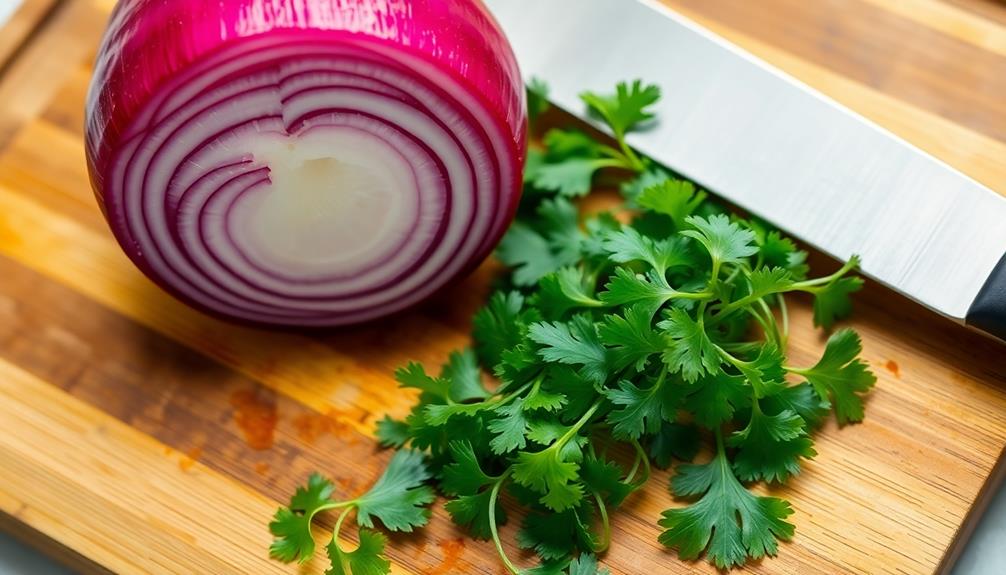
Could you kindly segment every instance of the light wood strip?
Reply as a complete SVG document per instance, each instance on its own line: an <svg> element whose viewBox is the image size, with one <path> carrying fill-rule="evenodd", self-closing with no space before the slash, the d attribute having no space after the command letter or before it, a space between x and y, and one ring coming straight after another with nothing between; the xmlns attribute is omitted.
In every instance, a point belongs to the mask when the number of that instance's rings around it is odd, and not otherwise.
<svg viewBox="0 0 1006 575"><path fill-rule="evenodd" d="M94 9L90 4L74 0L66 0L53 16L50 25L45 27L23 51L7 70L0 85L0 148L8 141L22 124L38 116L48 105L64 84L67 76L83 62L89 60L96 48L107 14ZM58 56L54 57L53 50L58 51Z"/></svg>
<svg viewBox="0 0 1006 575"><path fill-rule="evenodd" d="M2 510L85 556L99 558L102 564L116 573L302 573L298 566L284 566L265 557L270 538L265 526L278 505L196 463L184 471L163 453L166 446L0 359L0 420L5 421L5 431L0 436L0 488ZM323 572L323 560L308 563L305 573ZM394 573L407 573L397 566Z"/></svg>
<svg viewBox="0 0 1006 575"><path fill-rule="evenodd" d="M21 46L58 0L24 0L20 6L6 22L0 22L0 71L4 66ZM4 0L10 2L20 0Z"/></svg>
<svg viewBox="0 0 1006 575"><path fill-rule="evenodd" d="M947 119L870 88L712 20L671 0L663 0L678 12L832 98L938 158L1001 194L1006 195L1006 143L966 128Z"/></svg>
<svg viewBox="0 0 1006 575"><path fill-rule="evenodd" d="M1006 56L1006 27L1000 24L948 3L943 0L862 0L904 18L931 28L949 36L996 54Z"/></svg>

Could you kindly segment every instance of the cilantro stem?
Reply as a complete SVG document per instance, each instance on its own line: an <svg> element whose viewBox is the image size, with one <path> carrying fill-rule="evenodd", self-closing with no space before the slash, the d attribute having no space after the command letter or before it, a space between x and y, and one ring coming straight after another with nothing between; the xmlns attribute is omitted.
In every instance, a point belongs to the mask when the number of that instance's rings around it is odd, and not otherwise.
<svg viewBox="0 0 1006 575"><path fill-rule="evenodd" d="M811 280L806 280L793 284L791 290L810 292L812 293L836 281L860 265L858 257L853 257L847 262L837 271L831 275Z"/></svg>
<svg viewBox="0 0 1006 575"><path fill-rule="evenodd" d="M766 334L773 337L777 345L782 349L782 336L778 328L778 324L772 311L764 299L760 299L758 302L765 314L766 321L771 328L771 332Z"/></svg>
<svg viewBox="0 0 1006 575"><path fill-rule="evenodd" d="M605 505L602 496L595 492L594 495L602 521L602 537L600 542L596 545L591 546L593 552L599 554L604 552L609 548L611 539L611 529L609 516Z"/></svg>
<svg viewBox="0 0 1006 575"><path fill-rule="evenodd" d="M639 467L639 463L642 462L644 471L641 479L635 484L637 489L643 486L649 480L652 470L648 457L638 440L632 438L631 442L637 454L637 458L633 466L625 480L628 483L632 483L636 473Z"/></svg>
<svg viewBox="0 0 1006 575"><path fill-rule="evenodd" d="M784 295L780 292L777 296L781 313L783 328L783 336L782 345L780 346L781 350L786 348L789 334L789 318L788 309Z"/></svg>
<svg viewBox="0 0 1006 575"><path fill-rule="evenodd" d="M496 517L496 506L501 487L512 472L512 467L506 470L496 481L493 486L490 495L488 514L490 529L496 550L501 560L509 572L513 575L520 575L520 571L511 561L504 551L499 535Z"/></svg>
<svg viewBox="0 0 1006 575"><path fill-rule="evenodd" d="M345 509L339 516L337 520L333 529L332 536L332 542L342 551L343 551L339 545L339 535L342 525L345 520L349 515L351 511L355 508L351 506Z"/></svg>
<svg viewBox="0 0 1006 575"><path fill-rule="evenodd" d="M548 449L560 449L571 439L577 434L580 430L591 418L601 406L603 402L602 399L598 399L570 429L552 445Z"/></svg>

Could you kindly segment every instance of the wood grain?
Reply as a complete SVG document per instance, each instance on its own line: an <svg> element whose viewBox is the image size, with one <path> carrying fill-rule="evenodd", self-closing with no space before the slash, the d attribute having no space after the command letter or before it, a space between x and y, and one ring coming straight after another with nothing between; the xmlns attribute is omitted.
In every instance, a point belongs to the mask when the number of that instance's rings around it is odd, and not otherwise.
<svg viewBox="0 0 1006 575"><path fill-rule="evenodd" d="M3 26L3 34L0 34L0 71L15 57L18 50L25 42L30 35L44 25L44 21L57 3L57 0L25 0Z"/></svg>
<svg viewBox="0 0 1006 575"><path fill-rule="evenodd" d="M100 28L111 4L103 0L65 0L0 76L0 131L0 422L0 459L16 463L0 466L0 525L55 549L87 572L240 573L287 572L265 559L266 524L276 505L313 469L334 477L340 493L357 493L379 474L388 454L377 449L372 436L375 419L407 412L413 397L396 388L391 371L412 358L434 366L466 341L469 316L484 298L495 266L489 263L469 280L415 312L377 325L327 334L270 333L226 324L186 308L155 287L130 264L108 232L89 190L81 146L82 104ZM859 299L853 326L864 336L866 358L881 377L864 424L839 430L832 421L818 437L819 456L781 494L794 502L797 536L779 555L743 569L755 573L929 573L940 567L1006 445L1006 368L1001 347L872 284ZM1006 193L1006 146L1002 88L1004 28L996 19L942 0L868 0L804 3L788 0L743 4L736 1L667 0L683 13L995 188ZM666 492L667 472L660 472L614 521L615 545L604 560L616 574L714 572L707 564L682 563L656 543L658 513L674 503ZM391 556L399 573L500 573L490 544L465 541L440 509L422 535L393 538ZM807 301L794 305L791 362L802 365L814 362L823 347L822 336L811 328ZM833 265L819 256L815 262L822 271ZM513 550L525 565L531 558Z"/></svg>

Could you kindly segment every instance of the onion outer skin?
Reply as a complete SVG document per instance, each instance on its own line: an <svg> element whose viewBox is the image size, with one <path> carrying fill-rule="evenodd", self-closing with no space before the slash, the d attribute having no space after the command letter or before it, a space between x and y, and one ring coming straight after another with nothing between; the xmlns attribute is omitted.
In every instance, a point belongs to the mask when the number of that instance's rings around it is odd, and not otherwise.
<svg viewBox="0 0 1006 575"><path fill-rule="evenodd" d="M349 325L390 315L415 305L472 270L496 245L517 208L525 154L525 94L514 55L497 24L478 0L122 0L114 11L97 59L86 109L86 155L93 191L118 241L137 266L164 289L195 307L234 320L256 324L325 327ZM410 163L416 189L406 202L419 205L405 229L411 234L386 243L379 258L329 270L279 269L262 261L262 247L235 242L251 201L270 192L270 168L243 146L273 136L324 142L327 136L344 138L352 129Z"/></svg>

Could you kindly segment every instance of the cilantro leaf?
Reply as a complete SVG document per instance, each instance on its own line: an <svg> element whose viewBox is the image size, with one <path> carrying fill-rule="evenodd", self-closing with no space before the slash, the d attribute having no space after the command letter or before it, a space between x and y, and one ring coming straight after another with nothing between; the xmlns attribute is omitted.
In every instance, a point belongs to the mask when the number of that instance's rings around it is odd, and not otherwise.
<svg viewBox="0 0 1006 575"><path fill-rule="evenodd" d="M556 561L568 558L577 547L589 549L596 544L595 538L589 527L591 519L587 506L581 506L558 513L530 513L523 522L517 536L517 541L520 548L534 550L544 561Z"/></svg>
<svg viewBox="0 0 1006 575"><path fill-rule="evenodd" d="M865 283L861 277L843 277L814 291L814 324L829 330L838 319L845 317L851 313L852 306L850 294L860 291Z"/></svg>
<svg viewBox="0 0 1006 575"><path fill-rule="evenodd" d="M325 571L325 575L385 575L391 572L391 562L383 555L388 539L382 534L371 530L359 529L359 544L356 550L349 552L342 551L337 542L333 539L326 548L328 556L331 562L331 567Z"/></svg>
<svg viewBox="0 0 1006 575"><path fill-rule="evenodd" d="M584 459L581 472L584 484L589 491L599 495L612 507L617 507L632 493L639 487L622 480L623 471L615 462L598 457L589 456Z"/></svg>
<svg viewBox="0 0 1006 575"><path fill-rule="evenodd" d="M736 411L746 406L750 399L750 391L744 384L744 378L721 372L713 376L708 376L698 381L686 398L684 404L686 409L692 413L696 422L709 429L715 429L725 422L730 420Z"/></svg>
<svg viewBox="0 0 1006 575"><path fill-rule="evenodd" d="M565 197L580 197L586 195L591 189L594 176L598 171L606 167L613 167L617 165L612 160L604 158L585 158L573 157L552 163L547 162L537 166L531 177L531 183L537 188L555 192Z"/></svg>
<svg viewBox="0 0 1006 575"><path fill-rule="evenodd" d="M673 421L682 398L684 386L674 384L661 377L648 388L640 388L630 381L620 381L618 389L607 389L606 396L617 407L609 413L607 420L612 426L612 434L619 439L637 439L644 433L656 433L660 428L661 423Z"/></svg>
<svg viewBox="0 0 1006 575"><path fill-rule="evenodd" d="M542 386L534 387L524 399L522 408L526 411L543 410L549 412L556 412L568 404L568 398L563 393L547 390Z"/></svg>
<svg viewBox="0 0 1006 575"><path fill-rule="evenodd" d="M540 116L546 113L551 106L548 100L549 92L549 87L544 81L538 78L531 78L527 85L528 109L529 121L533 126Z"/></svg>
<svg viewBox="0 0 1006 575"><path fill-rule="evenodd" d="M787 410L793 411L803 419L810 430L818 428L830 411L831 405L827 400L822 399L807 381L798 385L785 387L777 393L761 398L760 403L765 411L771 413L777 413Z"/></svg>
<svg viewBox="0 0 1006 575"><path fill-rule="evenodd" d="M526 438L527 422L524 415L524 403L522 399L518 398L508 405L496 408L495 412L499 415L488 424L488 429L495 435L490 443L493 453L500 455L526 447Z"/></svg>
<svg viewBox="0 0 1006 575"><path fill-rule="evenodd" d="M644 276L640 276L625 268L616 268L615 273L605 286L605 291L599 295L600 300L610 306L616 306L637 304L647 317L652 318L661 307L680 293L666 285L665 279L651 272Z"/></svg>
<svg viewBox="0 0 1006 575"><path fill-rule="evenodd" d="M528 225L517 221L510 228L500 243L497 249L497 256L501 262L513 269L512 281L519 286L526 286L533 285L542 277L560 268L573 262L561 260L551 251L551 247L547 239Z"/></svg>
<svg viewBox="0 0 1006 575"><path fill-rule="evenodd" d="M443 468L441 486L444 492L451 495L471 495L476 493L481 489L494 483L498 478L490 476L483 471L471 443L465 440L451 441L449 448L452 458L452 462Z"/></svg>
<svg viewBox="0 0 1006 575"><path fill-rule="evenodd" d="M473 319L473 337L476 342L476 349L485 366L496 367L501 361L503 352L521 343L526 332L527 324L540 319L537 314L526 309L523 295L516 291L506 292L499 291L493 294L487 305L478 311Z"/></svg>
<svg viewBox="0 0 1006 575"><path fill-rule="evenodd" d="M609 96L605 96L590 92L581 93L581 98L587 105L592 113L603 119L619 139L623 138L625 134L634 129L643 123L651 120L655 117L648 109L658 101L661 95L659 87L654 85L643 85L642 80L636 80L632 84L620 83L616 86L616 94Z"/></svg>
<svg viewBox="0 0 1006 575"><path fill-rule="evenodd" d="M862 421L864 414L863 402L860 395L870 390L876 382L876 377L858 357L862 350L862 343L857 333L850 329L843 329L833 334L828 340L824 354L817 364L809 369L793 371L807 378L822 400L831 402L834 406L837 419L840 425Z"/></svg>
<svg viewBox="0 0 1006 575"><path fill-rule="evenodd" d="M577 482L579 465L574 462L563 460L560 450L551 447L539 452L519 452L512 468L514 480L519 484L542 494L541 502L554 511L560 512L569 509L578 503L583 495L583 487Z"/></svg>
<svg viewBox="0 0 1006 575"><path fill-rule="evenodd" d="M369 491L355 500L357 511L357 523L365 527L373 527L373 518L379 519L388 530L410 532L415 528L426 524L430 516L430 511L425 506L434 500L434 491L423 483L431 477L422 454L411 450L402 450L395 453L382 475Z"/></svg>
<svg viewBox="0 0 1006 575"><path fill-rule="evenodd" d="M399 448L405 445L410 439L409 426L406 422L393 419L386 415L385 417L377 422L376 436L380 444L385 447L390 447Z"/></svg>
<svg viewBox="0 0 1006 575"><path fill-rule="evenodd" d="M790 290L795 282L792 275L788 270L782 268L775 267L771 268L761 268L753 271L749 277L749 287L750 291L748 297L753 300L760 299L772 294L783 292Z"/></svg>
<svg viewBox="0 0 1006 575"><path fill-rule="evenodd" d="M690 216L685 219L686 223L694 229L685 230L680 233L697 241L705 247L714 262L727 263L739 263L758 252L758 248L754 245L755 237L753 232L733 222L725 215L713 215L708 218L704 218L700 216Z"/></svg>
<svg viewBox="0 0 1006 575"><path fill-rule="evenodd" d="M606 316L599 328L599 336L602 342L609 347L612 365L617 371L631 365L638 371L642 371L646 366L650 357L654 354L662 352L666 346L665 339L652 328L651 321L652 317L644 305L640 304L626 309L624 316L614 314Z"/></svg>
<svg viewBox="0 0 1006 575"><path fill-rule="evenodd" d="M599 567L596 556L592 554L582 554L571 562L569 569L569 575L610 575L610 571Z"/></svg>
<svg viewBox="0 0 1006 575"><path fill-rule="evenodd" d="M455 402L463 402L473 400L483 400L490 396L482 382L482 373L480 369L474 352L470 349L452 352L447 363L444 367L440 378L448 382L448 398Z"/></svg>
<svg viewBox="0 0 1006 575"><path fill-rule="evenodd" d="M298 487L288 507L279 508L269 526L271 532L276 537L270 548L270 556L287 563L297 560L302 563L310 559L315 549L315 543L311 531L311 526L314 516L325 509L332 508L331 494L335 491L333 484L315 472L310 476L306 487Z"/></svg>
<svg viewBox="0 0 1006 575"><path fill-rule="evenodd" d="M712 461L703 465L681 465L672 483L675 495L687 497L703 494L699 501L689 506L665 510L659 524L666 529L660 536L659 541L666 546L677 549L680 557L686 560L696 559L705 551L710 562L722 570L741 565L750 557L755 559L768 555L775 555L778 547L777 539L788 540L793 536L794 526L785 520L793 512L789 504L778 498L756 496L746 490L734 475L722 450Z"/></svg>
<svg viewBox="0 0 1006 575"><path fill-rule="evenodd" d="M577 208L562 197L543 201L536 210L538 218L530 222L519 221L513 224L498 246L497 257L507 266L513 268L512 281L516 286L533 286L544 276L566 266L576 265L581 256L582 233L579 228Z"/></svg>
<svg viewBox="0 0 1006 575"><path fill-rule="evenodd" d="M440 400L448 400L449 388L448 383L442 379L434 378L427 374L423 365L416 362L410 362L406 367L397 369L395 373L395 378L403 388L412 388L420 390L426 396Z"/></svg>
<svg viewBox="0 0 1006 575"><path fill-rule="evenodd" d="M529 334L532 340L543 346L538 352L541 357L547 361L581 366L581 371L588 380L598 384L603 384L607 377L607 365L606 352L598 337L596 328L588 317L581 315L576 315L568 323L554 322L550 323L544 322L535 323L530 326Z"/></svg>
<svg viewBox="0 0 1006 575"><path fill-rule="evenodd" d="M492 499L491 489L472 495L460 496L447 502L445 508L451 516L452 520L458 525L464 527L473 538L486 540L491 538L491 525L489 513L489 506ZM498 499L495 503L495 518L498 524L505 524L507 517L504 509Z"/></svg>
<svg viewBox="0 0 1006 575"><path fill-rule="evenodd" d="M584 271L578 268L566 267L544 277L540 280L538 296L536 303L544 312L545 319L553 320L562 318L569 310L579 308L593 308L602 307L606 305L592 296L592 289L584 275Z"/></svg>
<svg viewBox="0 0 1006 575"><path fill-rule="evenodd" d="M660 184L672 177L665 170L651 166L633 178L623 183L620 187L620 191L629 206L634 206L638 204L638 199L647 188ZM667 233L673 230L665 229L658 232L663 235L651 234L647 234L656 237L666 237ZM640 217L645 217L645 213L656 214L655 210L650 212L646 212Z"/></svg>
<svg viewBox="0 0 1006 575"><path fill-rule="evenodd" d="M680 372L686 381L694 382L704 375L714 375L720 371L721 358L718 351L701 324L691 318L687 312L679 308L671 308L667 318L658 325L669 336L671 344L663 354L664 361L674 372Z"/></svg>
<svg viewBox="0 0 1006 575"><path fill-rule="evenodd" d="M800 472L800 458L812 458L817 454L813 447L813 441L809 438L804 420L793 411L785 410L775 415L768 415L757 409L752 412L751 419L747 427L734 433L728 440L728 445L739 448L734 458L734 470L739 478L745 481L755 481L759 480L781 483Z"/></svg>
<svg viewBox="0 0 1006 575"><path fill-rule="evenodd" d="M645 188L636 200L640 207L671 217L677 230L687 229L687 218L695 214L699 207L705 200L707 196L706 192L697 190L691 182L674 179L667 179Z"/></svg>
<svg viewBox="0 0 1006 575"><path fill-rule="evenodd" d="M691 461L698 453L700 442L699 430L693 425L677 423L669 423L665 421L658 432L652 436L649 443L648 450L655 465L659 468L665 469L670 466L673 458L685 461Z"/></svg>

